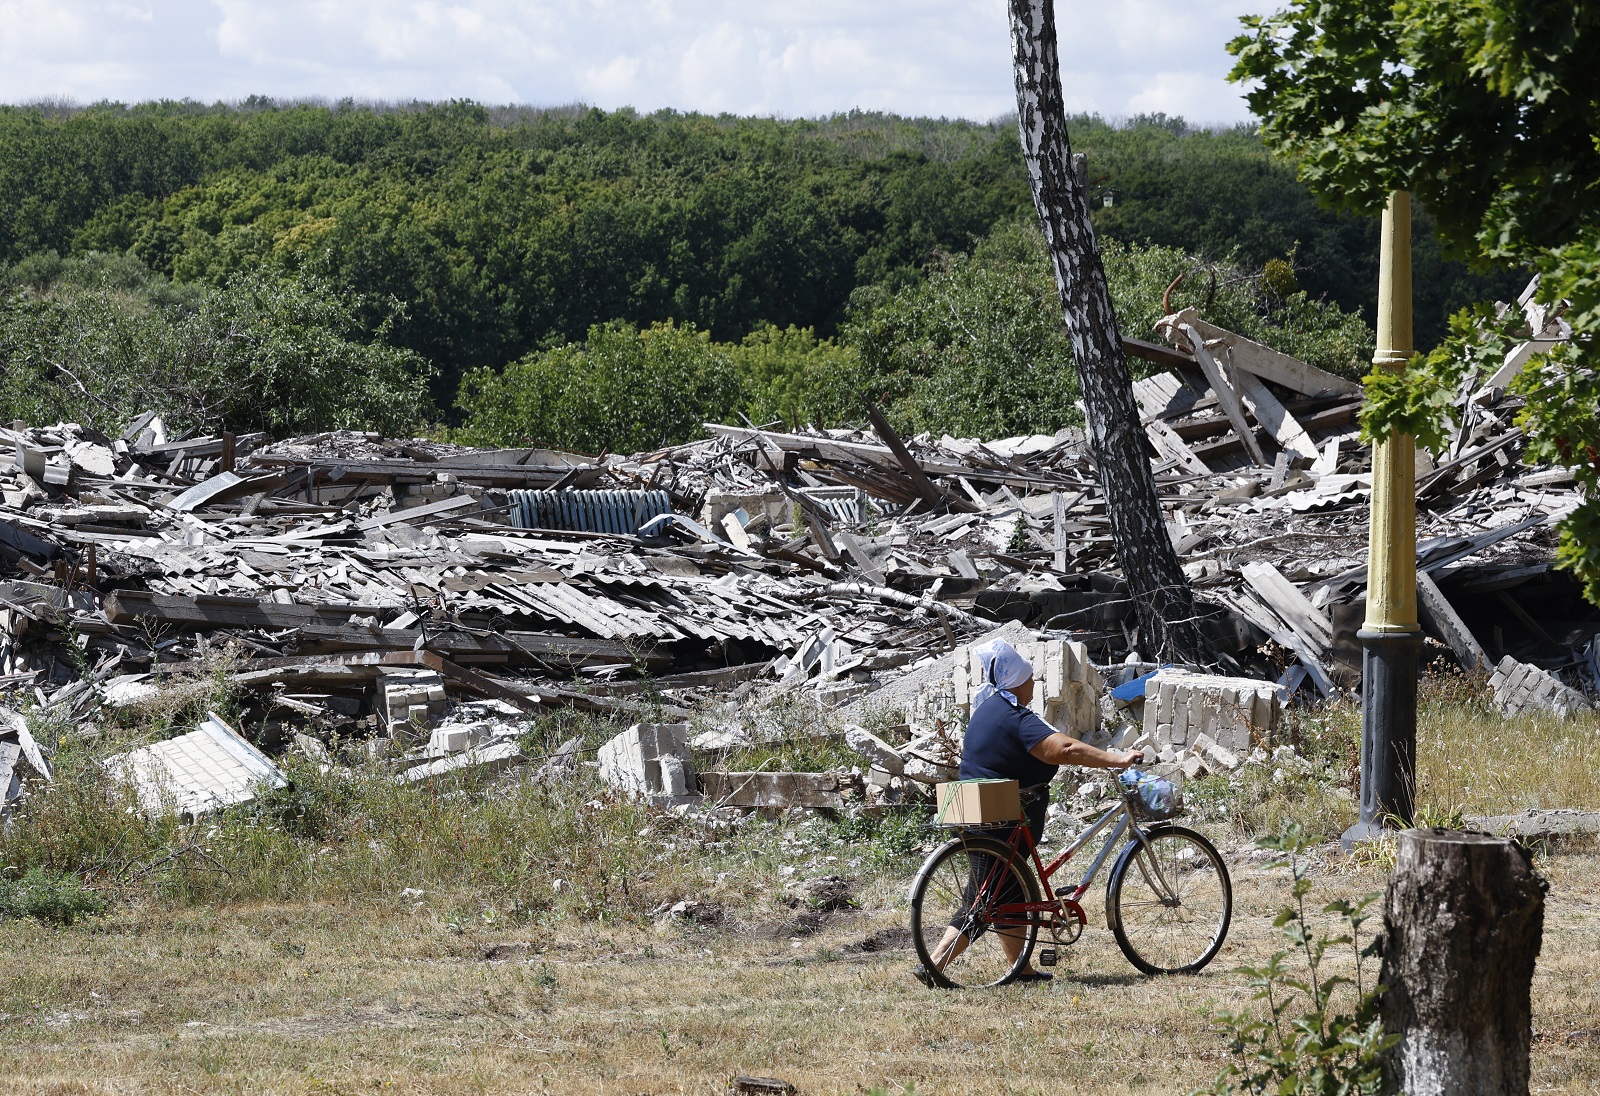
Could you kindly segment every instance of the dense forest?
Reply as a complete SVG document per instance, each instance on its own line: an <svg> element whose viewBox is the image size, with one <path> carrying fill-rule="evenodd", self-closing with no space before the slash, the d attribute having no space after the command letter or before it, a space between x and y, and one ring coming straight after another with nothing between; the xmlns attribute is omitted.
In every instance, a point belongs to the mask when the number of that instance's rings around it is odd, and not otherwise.
<svg viewBox="0 0 1600 1096"><path fill-rule="evenodd" d="M877 395L906 428L978 433L1053 430L1076 417L1069 361L1011 120L984 124L854 113L811 121L471 105L327 106L252 100L228 107L188 103L0 108L0 414L31 419L70 417L108 429L148 403L182 427L264 428L279 434L341 425L403 432L441 423L478 442L533 440L592 449L644 447L688 437L705 416L841 422L859 418L861 393ZM1358 370L1370 349L1369 313L1376 275L1376 224L1322 209L1246 128L1211 133L1157 116L1117 125L1079 117L1071 132L1089 159L1098 226L1126 332L1145 337L1167 283L1187 273L1176 301L1333 369ZM1422 217L1416 253L1419 343L1441 337L1449 310L1521 288L1517 271L1472 271L1441 256Z"/></svg>

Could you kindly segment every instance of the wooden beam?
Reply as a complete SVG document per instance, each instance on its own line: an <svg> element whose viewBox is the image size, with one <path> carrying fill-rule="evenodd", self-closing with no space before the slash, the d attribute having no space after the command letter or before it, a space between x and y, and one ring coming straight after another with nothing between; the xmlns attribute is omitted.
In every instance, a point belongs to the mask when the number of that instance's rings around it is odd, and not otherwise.
<svg viewBox="0 0 1600 1096"><path fill-rule="evenodd" d="M1241 573L1248 585L1298 634L1319 652L1328 648L1332 641L1332 626L1325 614L1315 608L1305 596L1270 563L1257 562L1243 565Z"/></svg>
<svg viewBox="0 0 1600 1096"><path fill-rule="evenodd" d="M1231 364L1260 378L1309 396L1330 395L1358 395L1362 391L1360 385L1320 369L1240 335L1201 320L1194 309L1188 308L1159 320L1155 328L1169 338L1184 325L1191 326L1205 342L1222 339L1228 347Z"/></svg>
<svg viewBox="0 0 1600 1096"><path fill-rule="evenodd" d="M1193 356L1180 350L1124 336L1122 341L1126 355L1170 367L1197 368L1197 364Z"/></svg>
<svg viewBox="0 0 1600 1096"><path fill-rule="evenodd" d="M1428 572L1417 572L1418 603L1424 625L1428 626L1451 648L1462 668L1470 672L1493 672L1494 665Z"/></svg>
<svg viewBox="0 0 1600 1096"><path fill-rule="evenodd" d="M1315 442L1304 428L1258 377L1240 369L1235 374L1241 397L1257 422L1266 428L1283 450L1297 453L1307 459L1313 459L1319 454Z"/></svg>
<svg viewBox="0 0 1600 1096"><path fill-rule="evenodd" d="M891 452L921 497L933 507L947 506L953 509L970 509L970 505L963 500L951 497L937 487L916 462L897 433L887 419L870 399L863 399L866 411L875 431Z"/></svg>
<svg viewBox="0 0 1600 1096"><path fill-rule="evenodd" d="M1268 464L1255 436L1254 428L1246 421L1238 393L1222 368L1208 350L1203 339L1192 325L1184 324L1179 329L1188 340L1212 389L1235 432L1241 440L1247 452L1258 466Z"/></svg>
<svg viewBox="0 0 1600 1096"><path fill-rule="evenodd" d="M1179 466L1192 473L1210 476L1213 472L1172 427L1160 419L1154 419L1145 424L1146 432L1156 449L1169 459L1176 461Z"/></svg>
<svg viewBox="0 0 1600 1096"><path fill-rule="evenodd" d="M455 511L478 504L478 500L466 495L461 495L448 499L400 510L391 511L373 516L357 523L357 528L363 531L375 530L393 524L412 521Z"/></svg>
<svg viewBox="0 0 1600 1096"><path fill-rule="evenodd" d="M1506 590L1496 591L1496 597L1536 639L1551 647L1560 647L1553 638Z"/></svg>

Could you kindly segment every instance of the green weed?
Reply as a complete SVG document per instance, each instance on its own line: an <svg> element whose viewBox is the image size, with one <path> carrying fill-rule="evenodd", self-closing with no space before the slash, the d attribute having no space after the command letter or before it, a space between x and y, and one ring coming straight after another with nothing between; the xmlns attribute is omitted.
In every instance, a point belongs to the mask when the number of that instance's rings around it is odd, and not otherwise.
<svg viewBox="0 0 1600 1096"><path fill-rule="evenodd" d="M103 897L88 887L77 876L46 871L39 867L32 867L15 880L0 879L0 919L18 919L31 917L48 924L70 925L82 918L101 914L107 906Z"/></svg>

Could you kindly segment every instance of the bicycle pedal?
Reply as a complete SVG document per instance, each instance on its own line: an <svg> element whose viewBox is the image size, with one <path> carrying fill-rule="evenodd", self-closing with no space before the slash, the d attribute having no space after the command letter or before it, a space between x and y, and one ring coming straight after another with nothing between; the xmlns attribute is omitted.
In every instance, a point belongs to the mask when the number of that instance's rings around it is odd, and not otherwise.
<svg viewBox="0 0 1600 1096"><path fill-rule="evenodd" d="M1044 948L1039 950L1037 957L1037 961L1040 966L1049 967L1057 965L1057 951L1053 948Z"/></svg>

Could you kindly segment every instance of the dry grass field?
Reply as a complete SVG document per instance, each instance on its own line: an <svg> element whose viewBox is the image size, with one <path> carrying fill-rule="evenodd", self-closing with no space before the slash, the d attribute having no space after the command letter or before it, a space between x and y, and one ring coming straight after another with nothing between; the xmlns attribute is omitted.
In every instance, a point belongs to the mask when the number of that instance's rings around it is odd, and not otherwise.
<svg viewBox="0 0 1600 1096"><path fill-rule="evenodd" d="M564 921L552 929L463 926L440 914L445 901L122 909L100 920L56 930L21 920L0 927L8 974L0 993L0 1074L14 1093L721 1093L738 1072L785 1078L803 1093L887 1093L1183 1092L1208 1081L1225 1063L1225 1044L1206 1011L1239 1004L1248 992L1232 968L1274 948L1270 917L1284 896L1284 874L1246 856L1236 861L1237 907L1229 945L1201 976L1151 979L1135 974L1096 917L1048 986L936 994L910 979L901 899L889 876L857 894L860 907L817 920L621 927ZM1535 985L1534 1092L1587 1093L1600 1089L1600 982L1600 853L1568 849L1539 862L1551 883L1544 948ZM1357 895L1381 885L1381 876L1334 859L1318 877L1319 896Z"/></svg>
<svg viewBox="0 0 1600 1096"><path fill-rule="evenodd" d="M1194 786L1190 821L1228 851L1237 891L1232 933L1222 955L1200 976L1149 979L1134 972L1105 930L1098 892L1085 903L1092 922L1048 985L950 993L929 991L911 978L904 888L933 836L916 810L877 819L689 820L605 795L590 777L547 787L508 777L428 789L398 787L377 774L292 767L295 786L194 826L140 816L85 747L62 746L55 789L35 795L0 828L0 915L25 871L61 881L65 895L103 895L109 909L58 928L27 917L0 921L0 1093L723 1093L736 1073L781 1077L805 1093L1184 1093L1210 1082L1227 1063L1227 1038L1210 1013L1249 1005L1249 986L1234 967L1263 960L1281 943L1271 925L1290 883L1250 842L1291 822L1326 841L1350 822L1359 712L1343 703L1297 718L1288 729L1305 760ZM1454 678L1425 689L1419 723L1419 806L1434 818L1597 803L1600 719L1504 721L1487 709L1474 683ZM1600 846L1561 845L1538 859L1551 885L1535 988L1534 1092L1595 1093L1600 1083ZM1382 889L1383 851L1347 859L1323 845L1314 906ZM556 721L528 729L530 755L576 732L593 746L615 729ZM849 764L841 746L813 745L783 764ZM807 881L839 876L852 901L815 902ZM661 916L679 898L703 903L703 924Z"/></svg>

